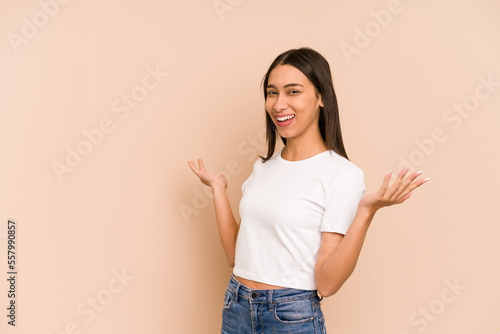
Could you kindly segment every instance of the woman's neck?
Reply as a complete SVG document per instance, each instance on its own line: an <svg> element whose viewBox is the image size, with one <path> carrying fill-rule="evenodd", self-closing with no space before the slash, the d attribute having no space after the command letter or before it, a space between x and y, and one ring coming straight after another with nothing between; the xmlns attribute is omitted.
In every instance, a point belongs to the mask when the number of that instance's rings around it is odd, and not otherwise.
<svg viewBox="0 0 500 334"><path fill-rule="evenodd" d="M306 159L328 150L326 145L323 140L310 143L305 142L299 143L292 141L287 140L287 143L283 150L281 154L282 158L289 161L297 161Z"/></svg>

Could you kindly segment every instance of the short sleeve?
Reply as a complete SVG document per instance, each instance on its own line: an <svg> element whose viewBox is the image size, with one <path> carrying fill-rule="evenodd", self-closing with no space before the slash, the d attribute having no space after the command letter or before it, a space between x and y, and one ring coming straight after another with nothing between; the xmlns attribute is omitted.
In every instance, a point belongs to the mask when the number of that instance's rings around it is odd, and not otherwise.
<svg viewBox="0 0 500 334"><path fill-rule="evenodd" d="M342 175L335 179L326 190L326 198L325 203L326 205L321 224L321 232L335 232L345 235L351 224L357 211L358 205L365 192L364 175L361 169L357 168Z"/></svg>

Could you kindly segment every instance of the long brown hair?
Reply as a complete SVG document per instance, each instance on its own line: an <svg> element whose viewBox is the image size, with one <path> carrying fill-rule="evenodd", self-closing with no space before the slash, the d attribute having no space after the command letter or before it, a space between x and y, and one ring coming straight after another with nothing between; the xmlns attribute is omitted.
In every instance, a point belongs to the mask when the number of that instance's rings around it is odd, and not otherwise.
<svg viewBox="0 0 500 334"><path fill-rule="evenodd" d="M332 150L344 157L348 159L344 146L342 138L337 100L333 85L332 77L330 67L326 59L316 51L310 48L298 48L289 50L279 55L270 66L263 79L262 83L265 99L267 99L267 88L269 76L272 70L279 65L289 65L293 66L299 70L309 79L316 89L316 94L322 96L324 107L320 107L319 124L321 135L328 149ZM266 110L266 137L268 145L268 150L266 158L261 156L263 162L269 160L274 154L276 143L276 139L279 135L277 129ZM286 145L286 138L280 137L285 145Z"/></svg>

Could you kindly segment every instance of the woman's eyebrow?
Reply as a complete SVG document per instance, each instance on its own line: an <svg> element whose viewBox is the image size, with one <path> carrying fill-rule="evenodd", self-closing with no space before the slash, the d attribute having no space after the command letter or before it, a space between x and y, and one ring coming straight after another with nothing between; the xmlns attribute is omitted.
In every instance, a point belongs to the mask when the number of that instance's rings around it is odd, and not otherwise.
<svg viewBox="0 0 500 334"><path fill-rule="evenodd" d="M298 86L305 87L301 84L297 83L291 83L286 85L285 84L284 88L292 87L296 86ZM267 86L267 88L271 88L275 89L277 88L273 85L271 84Z"/></svg>

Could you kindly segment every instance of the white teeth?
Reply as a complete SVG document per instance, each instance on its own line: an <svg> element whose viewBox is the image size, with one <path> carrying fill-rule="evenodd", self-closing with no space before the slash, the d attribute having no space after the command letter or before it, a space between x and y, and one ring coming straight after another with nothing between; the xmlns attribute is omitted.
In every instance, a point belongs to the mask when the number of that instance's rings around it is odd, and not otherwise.
<svg viewBox="0 0 500 334"><path fill-rule="evenodd" d="M293 116L295 115L291 115L287 116L281 117L276 117L277 120L281 122L284 121L288 120L295 117Z"/></svg>

